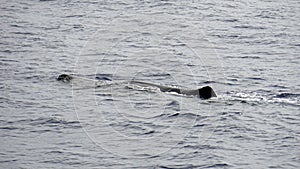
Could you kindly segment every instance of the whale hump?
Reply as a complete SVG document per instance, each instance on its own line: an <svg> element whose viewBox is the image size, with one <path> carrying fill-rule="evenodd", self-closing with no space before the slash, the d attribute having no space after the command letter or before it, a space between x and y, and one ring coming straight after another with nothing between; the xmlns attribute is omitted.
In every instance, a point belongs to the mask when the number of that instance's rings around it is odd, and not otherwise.
<svg viewBox="0 0 300 169"><path fill-rule="evenodd" d="M209 86L204 86L206 87L203 87L199 89L197 90L199 90L199 94L200 98L207 99L211 98L212 97L217 97L217 96L213 89Z"/></svg>

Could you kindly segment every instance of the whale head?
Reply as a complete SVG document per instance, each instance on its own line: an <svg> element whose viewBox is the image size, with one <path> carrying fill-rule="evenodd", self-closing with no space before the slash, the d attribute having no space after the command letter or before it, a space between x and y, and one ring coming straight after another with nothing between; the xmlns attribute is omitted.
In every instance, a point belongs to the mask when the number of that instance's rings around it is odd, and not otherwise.
<svg viewBox="0 0 300 169"><path fill-rule="evenodd" d="M66 74L62 74L58 76L57 79L59 81L68 82L72 80L72 76Z"/></svg>
<svg viewBox="0 0 300 169"><path fill-rule="evenodd" d="M217 96L214 91L210 86L207 86L203 87L199 89L198 88L200 98L204 99L208 99L212 97L217 97Z"/></svg>

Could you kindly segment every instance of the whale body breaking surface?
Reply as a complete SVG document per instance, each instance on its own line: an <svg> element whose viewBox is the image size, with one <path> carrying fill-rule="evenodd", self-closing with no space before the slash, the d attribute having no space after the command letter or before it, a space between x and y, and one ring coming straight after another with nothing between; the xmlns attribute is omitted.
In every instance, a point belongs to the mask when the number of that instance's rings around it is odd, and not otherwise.
<svg viewBox="0 0 300 169"><path fill-rule="evenodd" d="M173 92L189 96L197 96L202 99L209 99L213 97L217 97L217 96L213 89L209 86L205 86L198 89L181 89L176 87L172 87L155 84L146 82L131 80L133 81L129 81L130 84L132 84L144 86L154 87L158 88L161 92ZM66 74L62 74L57 77L58 82L59 81L66 82L70 82L73 78L73 76L71 75Z"/></svg>

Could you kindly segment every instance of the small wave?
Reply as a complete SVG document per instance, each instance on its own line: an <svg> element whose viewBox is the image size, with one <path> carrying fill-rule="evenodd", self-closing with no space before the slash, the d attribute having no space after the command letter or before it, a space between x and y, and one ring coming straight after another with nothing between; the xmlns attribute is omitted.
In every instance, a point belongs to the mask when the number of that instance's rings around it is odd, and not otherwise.
<svg viewBox="0 0 300 169"><path fill-rule="evenodd" d="M205 167L206 168L219 168L227 167L231 166L225 163L217 163L219 164L215 164Z"/></svg>
<svg viewBox="0 0 300 169"><path fill-rule="evenodd" d="M260 59L262 57L256 56L243 56L239 58L247 59L249 58L252 59Z"/></svg>
<svg viewBox="0 0 300 169"><path fill-rule="evenodd" d="M20 62L18 60L8 59L1 59L0 61L3 62Z"/></svg>
<svg viewBox="0 0 300 169"><path fill-rule="evenodd" d="M165 113L161 113L163 114L159 114L148 118L146 119L158 119L170 117L170 116L175 115L176 116L180 114L178 113L169 114Z"/></svg>
<svg viewBox="0 0 300 169"><path fill-rule="evenodd" d="M153 77L162 76L170 76L170 74L168 73L154 73L150 75L148 75Z"/></svg>
<svg viewBox="0 0 300 169"><path fill-rule="evenodd" d="M178 112L174 113L165 113L157 115L153 117L150 117L156 119L161 119L161 118L165 119L178 118L187 118L192 119L199 118L200 116L200 115L193 113L185 113Z"/></svg>
<svg viewBox="0 0 300 169"><path fill-rule="evenodd" d="M236 19L225 19L222 21L227 22L238 22L240 20Z"/></svg>
<svg viewBox="0 0 300 169"><path fill-rule="evenodd" d="M28 32L11 32L14 34L27 35L36 35L36 33Z"/></svg>
<svg viewBox="0 0 300 169"><path fill-rule="evenodd" d="M163 165L158 166L158 168L167 169L186 169L195 168L204 167L202 166L197 166L190 164L183 164L181 165L171 165L167 166Z"/></svg>
<svg viewBox="0 0 300 169"><path fill-rule="evenodd" d="M38 79L42 78L38 75L31 75L33 76L29 76L23 77L26 79Z"/></svg>
<svg viewBox="0 0 300 169"><path fill-rule="evenodd" d="M81 126L79 121L68 121L61 119L55 118L51 118L51 117L49 118L42 118L34 119L30 119L30 124L34 126L49 126L47 127L60 126L66 128L80 128Z"/></svg>
<svg viewBox="0 0 300 169"><path fill-rule="evenodd" d="M97 80L102 80L111 81L113 80L107 77L96 77Z"/></svg>
<svg viewBox="0 0 300 169"><path fill-rule="evenodd" d="M177 112L180 111L180 103L177 101L172 101L166 104L166 108L169 108Z"/></svg>
<svg viewBox="0 0 300 169"><path fill-rule="evenodd" d="M95 75L88 75L94 78L95 76L95 79L99 80L103 80L112 81L113 75L111 74L98 73Z"/></svg>
<svg viewBox="0 0 300 169"><path fill-rule="evenodd" d="M85 16L86 15L77 14L79 15L68 15L64 17L67 18L74 18L72 17L77 18L81 18Z"/></svg>
<svg viewBox="0 0 300 169"><path fill-rule="evenodd" d="M234 111L232 112L222 112L221 115L226 115L230 114L237 115L241 115L243 113L240 111Z"/></svg>
<svg viewBox="0 0 300 169"><path fill-rule="evenodd" d="M287 87L286 86L278 85L271 85L268 87L272 87L282 89L287 89Z"/></svg>
<svg viewBox="0 0 300 169"><path fill-rule="evenodd" d="M180 113L175 113L168 116L169 117L176 117L180 115Z"/></svg>
<svg viewBox="0 0 300 169"><path fill-rule="evenodd" d="M175 113L168 115L167 118L171 118L178 117L183 118L194 119L199 117L199 115L194 113Z"/></svg>
<svg viewBox="0 0 300 169"><path fill-rule="evenodd" d="M171 44L172 47L177 47L180 46L178 47L182 46L186 46L186 44L180 43L176 44Z"/></svg>
<svg viewBox="0 0 300 169"><path fill-rule="evenodd" d="M155 134L155 130L153 128L146 125L141 125L137 123L133 122L129 122L127 123L121 122L123 123L113 123L109 125L118 131L127 135L134 136L141 135L145 136L150 137L154 134Z"/></svg>
<svg viewBox="0 0 300 169"><path fill-rule="evenodd" d="M216 81L208 80L210 81L205 81L202 83L207 84L211 84L216 83Z"/></svg>
<svg viewBox="0 0 300 169"><path fill-rule="evenodd" d="M184 113L180 114L180 117L184 117L194 119L199 117L199 114L191 113Z"/></svg>
<svg viewBox="0 0 300 169"><path fill-rule="evenodd" d="M264 80L266 79L255 77L249 77L246 79L255 80Z"/></svg>
<svg viewBox="0 0 300 169"><path fill-rule="evenodd" d="M24 28L25 27L20 25L14 24L9 25L12 27L20 28Z"/></svg>
<svg viewBox="0 0 300 169"><path fill-rule="evenodd" d="M171 102L166 105L168 106L178 106L179 105L178 101L171 101Z"/></svg>
<svg viewBox="0 0 300 169"><path fill-rule="evenodd" d="M0 127L0 130L15 130L20 128L15 127L7 126L5 127Z"/></svg>
<svg viewBox="0 0 300 169"><path fill-rule="evenodd" d="M0 52L7 53L13 53L13 51L7 49L5 50L1 50Z"/></svg>
<svg viewBox="0 0 300 169"><path fill-rule="evenodd" d="M94 95L99 96L106 97L110 97L113 95L109 93L97 93ZM109 98L105 98L107 99L103 99L102 101L114 101L116 100Z"/></svg>
<svg viewBox="0 0 300 169"><path fill-rule="evenodd" d="M257 29L255 30L262 29L267 29L264 27L258 26L244 25L240 25L238 26L234 26L234 28L247 29Z"/></svg>
<svg viewBox="0 0 300 169"><path fill-rule="evenodd" d="M151 131L145 132L144 135L152 134L156 131L152 130Z"/></svg>

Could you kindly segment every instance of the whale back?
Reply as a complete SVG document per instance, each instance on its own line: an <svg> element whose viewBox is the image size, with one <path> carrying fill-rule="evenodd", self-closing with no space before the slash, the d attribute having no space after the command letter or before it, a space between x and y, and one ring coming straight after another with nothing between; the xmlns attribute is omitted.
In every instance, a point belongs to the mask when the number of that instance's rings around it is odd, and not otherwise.
<svg viewBox="0 0 300 169"><path fill-rule="evenodd" d="M208 99L212 97L217 97L216 93L214 91L210 86L206 86L199 89L192 90L182 89L171 87L164 86L150 83L138 81L130 81L129 83L133 84L137 84L143 86L151 86L159 88L161 92L174 92L179 94L190 95L198 96L203 99ZM72 79L72 83L75 89L77 88L75 87L82 88L92 88L110 85L105 82L101 83L101 81L89 79L77 76L74 76L66 74L62 74L57 77L58 82L59 81L63 81L61 82L69 83Z"/></svg>
<svg viewBox="0 0 300 169"><path fill-rule="evenodd" d="M209 86L204 86L206 87L203 87L199 89L197 90L199 90L199 94L200 98L207 99L211 98L212 97L217 97L217 96L213 89Z"/></svg>

